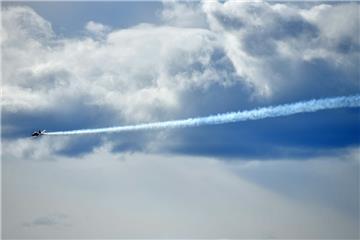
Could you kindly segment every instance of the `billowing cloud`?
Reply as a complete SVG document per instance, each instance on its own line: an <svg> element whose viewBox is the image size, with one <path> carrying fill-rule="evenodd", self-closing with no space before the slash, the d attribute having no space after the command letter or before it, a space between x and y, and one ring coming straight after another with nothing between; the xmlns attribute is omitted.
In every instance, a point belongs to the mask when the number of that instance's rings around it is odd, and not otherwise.
<svg viewBox="0 0 360 240"><path fill-rule="evenodd" d="M318 98L358 94L359 30L359 3L320 4L316 3L242 3L238 1L196 3L166 2L158 15L157 24L142 23L128 28L119 28L97 18L85 20L75 35L59 34L48 20L29 7L5 5L2 9L2 125L3 238L102 238L106 237L144 238L358 238L359 214L359 109L343 109L235 124L168 131L156 131L80 137L28 138L33 129L62 130L103 127L144 122L180 119L256 108Z"/></svg>
<svg viewBox="0 0 360 240"><path fill-rule="evenodd" d="M356 67L355 63L359 61L359 41L358 37L359 27L358 14L359 4L322 5L304 6L291 5L280 3L276 4L266 3L243 3L236 1L229 1L222 4L217 2L204 2L203 8L208 20L210 29L221 33L227 54L236 68L237 73L256 86L261 95L271 95L275 92L282 91L289 86L289 75L284 69L289 68L293 69L300 68L305 64L318 61L323 61L332 66L347 71L355 71ZM355 77L349 80L341 79L343 85L348 85L347 81L351 81L352 86L356 86ZM305 81L301 78L295 81Z"/></svg>
<svg viewBox="0 0 360 240"><path fill-rule="evenodd" d="M360 7L357 3L331 4L242 3L235 1L221 2L186 3L166 2L159 17L163 21L157 25L143 23L130 28L120 29L90 20L77 36L67 37L54 33L50 22L40 16L31 8L6 6L2 10L3 93L2 97L4 137L23 136L29 133L34 127L52 130L69 130L77 128L98 127L199 116L308 99L359 93L357 64L359 60L358 25L356 10ZM186 131L174 135L173 148L177 152L194 154ZM355 125L356 113L346 111L345 124L337 123L331 116L329 126L347 126L346 132L359 132ZM217 149L220 155L229 145L211 147L201 140L195 154L201 154L210 149ZM236 144L236 136L203 135L200 130L194 138L204 139L233 139ZM143 136L134 149L148 149L160 143L148 142ZM235 144L228 152L239 152L256 147ZM346 135L341 147L354 144L354 136ZM154 134L153 140L165 136ZM263 140L253 139L261 146ZM300 145L310 141L305 138ZM292 142L287 139L279 142ZM337 20L339 14L344 18ZM322 143L329 137L324 137Z"/></svg>
<svg viewBox="0 0 360 240"><path fill-rule="evenodd" d="M75 98L82 97L89 97L89 105L106 106L113 109L122 117L133 120L149 120L156 109L172 111L180 105L179 98L179 92L191 87L204 87L219 79L219 75L211 65L211 57L217 46L216 38L211 32L201 29L185 29L170 27L157 27L149 25L140 26L130 29L112 31L106 37L105 42L86 37L78 39L64 39L57 38L52 40L40 38L25 26L21 26L21 15L27 13L29 18L40 18L43 22L35 21L31 28L39 27L41 31L45 31L47 37L51 32L51 28L42 29L42 25L51 26L31 9L17 7L17 12L12 8L6 9L4 16L4 30L8 35L12 35L13 28L7 22L15 22L23 28L26 35L19 45L25 48L32 43L32 51L23 52L24 58L17 62L19 46L9 37L4 40L4 98L3 106L5 110L14 111L21 109L30 110L48 108L58 105L71 105ZM90 22L85 28L98 31L100 25ZM28 34L31 38L31 42L27 43Z"/></svg>
<svg viewBox="0 0 360 240"><path fill-rule="evenodd" d="M181 104L181 90L193 87L206 87L215 82L226 85L234 79L234 71L216 68L217 59L213 57L218 51L224 51L223 58L231 60L226 64L232 64L235 68L238 81L247 81L255 86L255 92L267 95L289 81L279 74L275 65L279 61L293 61L289 66L316 59L321 59L348 68L355 68L354 61L358 56L357 21L350 21L357 18L358 4L322 5L306 8L293 7L282 4L252 3L252 4L229 1L224 3L205 2L201 9L198 4L184 4L166 3L164 11L164 25L190 18L185 17L173 21L168 19L194 8L199 13L194 16L206 16L208 26L199 29L187 24L188 28L182 28L180 23L174 27L142 25L128 29L110 31L109 27L93 21L87 23L86 30L96 34L106 34L106 42L100 42L95 39L85 37L68 39L56 38L49 23L29 8L19 7L10 7L3 10L3 38L5 97L4 108L35 107L47 105L45 99L56 101L67 93L71 96L75 92L79 95L89 95L96 99L94 104L109 105L127 116L136 116L136 112L149 112L153 105L172 110ZM336 22L336 14L348 18ZM356 51L343 51L341 48L351 48ZM19 48L30 50L19 54ZM140 118L150 117L144 113ZM340 14L348 10L349 14ZM322 15L330 19L325 21ZM139 110L133 110L129 105Z"/></svg>

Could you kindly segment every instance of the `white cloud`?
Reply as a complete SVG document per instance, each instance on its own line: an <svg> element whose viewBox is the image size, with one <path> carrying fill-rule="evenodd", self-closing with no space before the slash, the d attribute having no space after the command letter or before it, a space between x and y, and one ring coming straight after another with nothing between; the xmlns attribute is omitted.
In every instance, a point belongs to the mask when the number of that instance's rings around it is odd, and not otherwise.
<svg viewBox="0 0 360 240"><path fill-rule="evenodd" d="M358 174L358 163L349 155L321 160L313 160L297 162L290 161L272 161L228 162L212 158L143 154L125 154L111 153L109 144L98 148L93 152L76 159L69 157L53 155L52 150L58 148L45 138L38 141L19 140L5 143L3 158L3 224L4 236L16 238L55 238L73 237L78 238L131 237L212 238L265 238L269 237L288 238L356 238L358 220L329 205L326 197L317 202L310 197L314 192L300 191L306 197L295 199L271 189L249 178L249 173L257 174L267 172L284 174L290 170L297 179L294 181L278 176L279 180L291 182L302 188L307 185L312 189L320 192L325 191L318 182L330 181L334 188L331 197L343 192L340 187L344 178L355 179ZM39 225L29 228L22 224L43 216L52 216L53 212L66 214L66 224ZM346 186L357 192L356 183ZM268 185L281 183L267 179ZM37 155L30 152L39 152Z"/></svg>
<svg viewBox="0 0 360 240"><path fill-rule="evenodd" d="M356 21L350 21L358 17L354 12L358 8L358 4L340 5L320 5L305 9L281 4L255 3L241 3L234 0L223 3L205 2L201 5L170 2L165 4L163 15L163 26L141 25L127 29L117 30L93 21L87 22L86 29L95 35L91 37L60 38L54 34L50 23L35 13L32 9L24 7L8 7L2 10L3 27L2 31L3 55L3 88L2 105L6 111L17 111L52 108L60 105L71 106L76 99L83 97L89 100L87 104L113 109L122 118L132 121L148 121L157 119L159 110L168 115L184 109L182 95L191 89L198 88L205 89L215 83L225 87L238 83L254 87L254 94L260 97L271 97L274 92L286 90L289 80L278 72L277 59L287 63L289 68L295 68L300 62L320 58L335 64L338 68L355 69L358 52L342 53L334 50L336 43L345 38L349 38L356 42ZM311 24L320 29L320 37L309 37L307 30L294 37L276 37L285 24L295 20L306 25ZM224 58L235 67L235 71L217 67L214 58L216 51L222 52ZM337 20L337 13L346 18ZM326 16L328 20L324 21L322 16ZM185 11L187 15L180 17Z"/></svg>
<svg viewBox="0 0 360 240"><path fill-rule="evenodd" d="M203 28L207 28L207 23L206 16L203 11L199 8L198 3L187 2L165 1L163 4L163 9L161 13L161 17L164 23L175 26L182 27Z"/></svg>
<svg viewBox="0 0 360 240"><path fill-rule="evenodd" d="M354 3L334 5L315 5L301 8L299 5L275 4L263 2L259 3L250 3L235 1L227 1L223 3L209 1L203 3L203 9L207 16L210 29L223 36L223 45L237 72L241 76L247 81L255 85L260 95L270 97L278 90L284 91L290 79L277 73L279 59L286 63L288 68L295 68L301 63L319 59L323 60L339 70L353 71L357 68L356 64L359 60L358 50L352 50L345 52L339 51L339 44L343 43L345 47L359 46L359 5ZM350 83L355 86L355 82Z"/></svg>
<svg viewBox="0 0 360 240"><path fill-rule="evenodd" d="M2 42L5 42L10 45L6 45L3 47L17 47L31 43L35 43L39 40L46 40L54 36L52 29L51 24L40 16L29 7L19 7L5 7L2 10Z"/></svg>
<svg viewBox="0 0 360 240"><path fill-rule="evenodd" d="M356 3L333 5L322 4L314 7L308 10L303 10L299 13L307 20L318 26L320 30L323 41L336 41L337 43L345 38L350 38L354 42L359 42L359 21L357 21L359 17L359 5Z"/></svg>
<svg viewBox="0 0 360 240"><path fill-rule="evenodd" d="M50 44L39 37L30 40L33 45L29 51L19 51L18 44L9 38L5 40L3 51L4 71L3 102L4 109L12 111L41 109L51 108L59 105L71 105L75 97L86 96L91 100L90 104L107 107L115 110L121 117L135 121L144 121L154 118L153 112L157 109L164 111L174 111L180 106L179 97L182 91L192 87L205 87L213 81L221 81L220 76L209 64L211 60L211 54L218 45L216 38L211 32L201 29L186 29L171 27L157 27L149 25L141 25L130 29L110 31L102 42L91 38L54 39ZM19 17L18 11L5 10L4 23L13 22ZM93 31L102 31L105 27L90 22L86 28ZM32 9L24 8L21 12L29 12L29 18L33 17L40 18ZM5 26L5 32L12 36L11 26ZM200 65L203 69L193 70L191 65ZM26 46L27 38L23 38L20 46ZM44 22L37 27L41 28ZM53 31L49 28L49 34Z"/></svg>
<svg viewBox="0 0 360 240"><path fill-rule="evenodd" d="M85 26L85 28L88 32L100 37L104 36L107 33L112 29L110 27L97 22L91 21L89 21Z"/></svg>

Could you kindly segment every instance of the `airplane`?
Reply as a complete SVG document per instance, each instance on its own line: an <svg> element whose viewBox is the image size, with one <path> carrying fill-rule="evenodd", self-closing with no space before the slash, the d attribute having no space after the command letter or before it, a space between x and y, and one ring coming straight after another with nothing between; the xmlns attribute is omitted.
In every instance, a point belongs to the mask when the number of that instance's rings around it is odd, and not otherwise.
<svg viewBox="0 0 360 240"><path fill-rule="evenodd" d="M46 130L37 130L39 131L34 131L31 136L34 137L38 137L45 134Z"/></svg>

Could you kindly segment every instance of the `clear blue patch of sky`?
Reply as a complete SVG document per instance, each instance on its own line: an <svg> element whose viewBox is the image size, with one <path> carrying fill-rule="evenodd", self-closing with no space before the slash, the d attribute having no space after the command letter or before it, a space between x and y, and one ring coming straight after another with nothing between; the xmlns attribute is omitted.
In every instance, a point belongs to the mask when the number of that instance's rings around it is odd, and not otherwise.
<svg viewBox="0 0 360 240"><path fill-rule="evenodd" d="M108 25L114 28L127 28L141 23L160 24L160 14L163 6L161 2L4 2L1 4L5 7L10 5L29 6L45 19L51 22L53 28L56 33L65 36L75 36L81 34L84 29L84 27L88 21L93 21Z"/></svg>

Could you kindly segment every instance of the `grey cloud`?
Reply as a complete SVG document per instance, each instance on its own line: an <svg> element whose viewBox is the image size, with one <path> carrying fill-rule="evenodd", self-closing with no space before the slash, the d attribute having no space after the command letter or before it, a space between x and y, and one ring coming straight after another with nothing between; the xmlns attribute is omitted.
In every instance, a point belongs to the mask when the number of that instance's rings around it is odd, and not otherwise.
<svg viewBox="0 0 360 240"><path fill-rule="evenodd" d="M214 16L223 27L227 30L241 30L242 26L243 28L245 24L243 20L237 17L233 17L229 15L225 14L221 12L216 12L215 11Z"/></svg>
<svg viewBox="0 0 360 240"><path fill-rule="evenodd" d="M33 91L40 91L38 90L44 91L55 88L60 86L64 88L69 87L72 76L71 77L71 72L65 69L52 69L45 66L42 72L35 72L29 69L22 71L20 71L16 77L18 79L22 79L18 82L18 86L25 89L30 89Z"/></svg>
<svg viewBox="0 0 360 240"><path fill-rule="evenodd" d="M287 41L287 38L304 38L309 42L318 37L319 33L317 27L306 21L300 17L295 17L288 19L282 19L279 15L274 18L276 23L269 26L264 25L264 28L259 29L257 28L253 29L246 33L242 40L244 45L244 51L248 52L250 55L259 57L263 56L272 55L278 55L276 41Z"/></svg>
<svg viewBox="0 0 360 240"><path fill-rule="evenodd" d="M328 157L321 156L306 162L292 161L267 161L257 165L257 161L238 164L238 166L234 163L234 171L243 177L258 184L290 198L305 201L309 198L318 203L325 201L327 206L337 209L350 216L357 221L359 221L359 183L357 179L359 175L359 163L353 157L358 154L356 149L347 149L341 153L334 151L332 155Z"/></svg>
<svg viewBox="0 0 360 240"><path fill-rule="evenodd" d="M26 227L39 227L43 226L48 227L59 226L69 226L68 222L67 224L68 219L68 215L64 214L51 214L49 215L43 216L35 218L35 219L30 222L27 222L23 223L23 226Z"/></svg>
<svg viewBox="0 0 360 240"><path fill-rule="evenodd" d="M214 238L245 238L251 236L262 239L270 234L282 238L356 238L358 222L348 210L357 208L352 201L337 201L335 196L343 193L347 196L354 196L358 190L353 182L357 174L356 150L351 157L342 155L325 158L321 161L304 161L294 163L291 158L284 162L274 161L238 161L230 162L210 157L196 157L133 153L120 154L111 152L111 146L102 146L82 158L85 161L76 161L66 156L58 156L46 151L46 147L38 149L46 156L57 158L56 162L40 162L22 158L14 158L26 142L15 141L12 148L7 149L3 164L4 175L3 198L4 209L3 236L10 238L70 238L102 238L107 237L120 238L159 237ZM299 198L288 198L295 192L290 187L312 185L310 191L298 191ZM47 208L60 213L72 213L67 218L45 213ZM286 184L283 183L289 174L288 169L296 176ZM21 227L19 220L28 222L32 227ZM349 186L348 192L338 187ZM331 184L338 186L329 191ZM316 199L312 198L312 192L316 192ZM63 230L66 224L73 226ZM269 177L261 176L265 171ZM344 180L343 174L350 174ZM26 206L27 211L23 211L22 206ZM354 185L346 185L350 181Z"/></svg>
<svg viewBox="0 0 360 240"><path fill-rule="evenodd" d="M276 95L277 88L283 82L293 82L294 80L276 74L279 69L276 63L276 59L284 59L283 69L287 69L301 62L305 63L318 60L325 61L335 69L349 71L353 71L356 67L352 64L359 59L358 44L354 33L359 31L356 25L359 16L354 13L359 8L358 4L347 3L330 5L312 4L308 5L304 4L265 3L245 3L234 1L228 1L223 3L207 2L203 3L203 8L208 18L210 29L226 36L224 46L239 75L255 86L259 95ZM228 27L239 25L235 30ZM345 16L336 21L340 14ZM237 21L242 24L233 24L232 21ZM323 17L328 18L328 22L323 21ZM347 25L346 21L351 23ZM226 21L223 19L231 19Z"/></svg>

